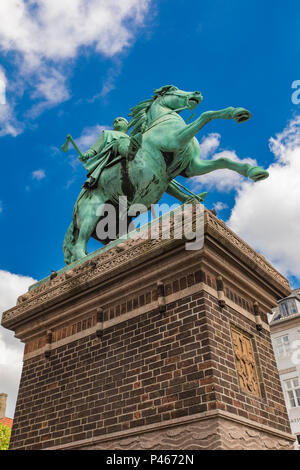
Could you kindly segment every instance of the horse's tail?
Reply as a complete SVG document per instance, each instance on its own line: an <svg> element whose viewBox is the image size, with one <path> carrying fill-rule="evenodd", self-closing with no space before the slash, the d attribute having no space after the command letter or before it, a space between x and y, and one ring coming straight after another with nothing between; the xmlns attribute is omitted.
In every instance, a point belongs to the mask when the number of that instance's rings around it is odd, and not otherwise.
<svg viewBox="0 0 300 470"><path fill-rule="evenodd" d="M71 263L72 262L73 252L73 247L77 240L79 232L77 228L75 227L73 222L71 222L66 233L63 244L64 258L64 260L67 265Z"/></svg>

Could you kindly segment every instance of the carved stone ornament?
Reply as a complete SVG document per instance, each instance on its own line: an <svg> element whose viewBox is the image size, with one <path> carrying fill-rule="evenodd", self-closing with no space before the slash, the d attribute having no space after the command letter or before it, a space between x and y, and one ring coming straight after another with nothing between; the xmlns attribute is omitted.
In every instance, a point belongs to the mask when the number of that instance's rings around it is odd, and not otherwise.
<svg viewBox="0 0 300 470"><path fill-rule="evenodd" d="M236 362L236 366L239 380L239 384L242 391L249 393L256 396L260 396L259 386L256 363L251 338L247 335L232 328L232 336L234 353Z"/></svg>
<svg viewBox="0 0 300 470"><path fill-rule="evenodd" d="M93 283L108 277L117 271L126 270L128 263L134 263L143 262L144 258L152 258L156 253L184 243L186 241L172 239L174 232L174 221L171 217L171 239L160 238L156 239L131 238L109 249L100 250L88 256L69 268L65 268L57 272L57 276L52 279L49 277L41 281L31 288L29 292L19 298L17 305L3 313L2 320L2 325L7 328L12 327L13 323L25 317L35 309L43 310L49 305L60 301L63 296L71 296L80 290L84 290ZM290 290L289 283L263 256L259 254L227 227L225 223L216 217L209 211L205 209L204 214L205 223L204 232L219 241L238 256L242 256L245 263L253 269L260 269L264 277L268 276L273 285L278 284L288 296ZM190 226L195 230L196 214L195 210ZM91 267L91 258L96 264ZM183 209L181 205L174 213Z"/></svg>

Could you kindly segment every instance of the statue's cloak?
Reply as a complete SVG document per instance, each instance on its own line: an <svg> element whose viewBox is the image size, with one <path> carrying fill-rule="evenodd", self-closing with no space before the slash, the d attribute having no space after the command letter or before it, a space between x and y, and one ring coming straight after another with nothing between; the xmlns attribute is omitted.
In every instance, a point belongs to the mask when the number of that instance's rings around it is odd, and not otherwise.
<svg viewBox="0 0 300 470"><path fill-rule="evenodd" d="M97 141L86 153L87 156L91 155L85 163L84 161L84 167L87 171L87 179L83 185L82 189L76 201L74 208L73 216L76 216L78 202L83 197L87 196L89 191L97 187L98 181L103 170L108 167L113 165L119 161L122 157L118 154L117 141L121 138L125 138L129 139L128 135L122 132L113 130L104 130Z"/></svg>
<svg viewBox="0 0 300 470"><path fill-rule="evenodd" d="M111 130L104 130L101 135L95 144L90 148L88 152L96 152L96 154L88 159L84 164L84 166L88 173L87 176L88 178L82 187L91 188L96 186L103 169L114 164L119 160L118 155L116 143L120 138L130 138L124 133L119 131Z"/></svg>

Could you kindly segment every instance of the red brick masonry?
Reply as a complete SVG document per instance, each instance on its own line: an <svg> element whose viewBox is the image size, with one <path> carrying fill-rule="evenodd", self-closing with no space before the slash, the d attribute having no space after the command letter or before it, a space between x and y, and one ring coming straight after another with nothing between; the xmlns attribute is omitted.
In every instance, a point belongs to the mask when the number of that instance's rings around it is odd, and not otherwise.
<svg viewBox="0 0 300 470"><path fill-rule="evenodd" d="M281 296L287 295L288 286L270 265L264 264L257 254L248 262L243 241L231 247L223 232L219 238L207 233L204 248L198 252L185 252L183 246L171 246L157 253L153 252L139 265L130 261L123 275L121 271L102 280L86 281L70 293L69 297L53 297L58 279L49 284L49 300L47 306L23 313L26 306L16 307L16 313L9 311L5 321L26 344L24 363L11 440L11 449L80 448L151 448L159 449L244 448L290 448L293 437L289 435L290 428L265 315ZM259 386L259 397L241 390L232 340L232 329L242 332L250 339L254 353ZM157 282L163 280L165 287L166 312L160 313L157 301ZM216 279L221 275L224 281L225 307L219 305ZM255 301L259 303L263 326L261 331L257 331L253 305ZM97 336L97 310L101 306L104 311L102 336ZM45 352L48 329L53 333L47 358Z"/></svg>
<svg viewBox="0 0 300 470"><path fill-rule="evenodd" d="M117 325L105 331L100 341L91 335L54 350L48 361L41 355L25 361L12 438L13 448L40 448L54 446L180 417L219 408L285 432L290 432L275 361L268 332L264 331L258 334L254 324L229 308L221 309L213 297L205 293L199 293L168 305L166 314L160 314L154 311ZM240 391L237 377L230 333L231 323L253 335L260 377L262 398L258 399Z"/></svg>

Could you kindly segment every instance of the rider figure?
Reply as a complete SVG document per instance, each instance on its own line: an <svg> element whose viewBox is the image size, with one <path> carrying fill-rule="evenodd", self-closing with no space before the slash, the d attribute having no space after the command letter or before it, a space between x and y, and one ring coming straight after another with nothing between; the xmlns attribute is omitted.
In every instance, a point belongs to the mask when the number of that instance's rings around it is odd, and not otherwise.
<svg viewBox="0 0 300 470"><path fill-rule="evenodd" d="M104 168L113 164L123 158L127 159L129 144L130 146L130 139L127 134L128 126L128 122L124 117L119 117L114 120L113 126L113 130L104 130L101 134L96 143L92 145L88 151L83 154L83 157L78 157L84 164L85 169L88 171L88 178L84 185L85 188L92 188L96 186L101 173Z"/></svg>
<svg viewBox="0 0 300 470"><path fill-rule="evenodd" d="M84 189L92 189L96 187L101 173L103 169L116 163L121 160L125 167L127 180L125 185L130 191L131 184L129 180L127 168L128 161L133 159L141 144L142 135L139 135L134 138L130 138L127 134L128 128L128 121L123 117L119 117L114 120L113 126L113 130L104 130L101 134L96 143L92 145L88 151L83 154L83 157L79 157L88 173L88 177L83 186ZM182 202L187 202L192 196L187 194L178 186L175 180L170 182L166 192ZM201 193L197 197L201 202L207 193Z"/></svg>

